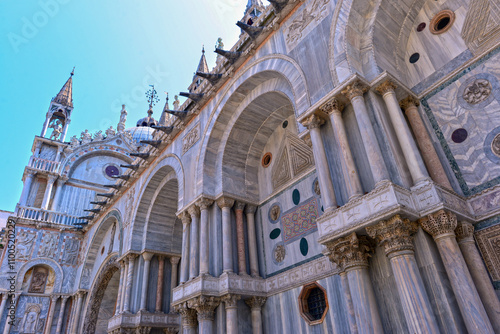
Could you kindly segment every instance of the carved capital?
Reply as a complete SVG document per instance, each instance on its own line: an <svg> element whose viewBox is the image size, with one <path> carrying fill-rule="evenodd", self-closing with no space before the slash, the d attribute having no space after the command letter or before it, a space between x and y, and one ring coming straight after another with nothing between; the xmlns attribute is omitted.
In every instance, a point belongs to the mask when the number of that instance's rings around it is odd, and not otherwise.
<svg viewBox="0 0 500 334"><path fill-rule="evenodd" d="M256 212L257 206L249 204L248 203L245 207L245 213L248 214L254 214Z"/></svg>
<svg viewBox="0 0 500 334"><path fill-rule="evenodd" d="M137 259L138 255L133 253L131 253L127 255L127 260L128 258L129 263L134 261L136 257Z"/></svg>
<svg viewBox="0 0 500 334"><path fill-rule="evenodd" d="M322 118L314 114L313 114L309 116L301 123L310 130L311 129L313 129L321 127L325 122Z"/></svg>
<svg viewBox="0 0 500 334"><path fill-rule="evenodd" d="M384 246L385 252L388 257L391 253L409 250L409 251L413 251L414 247L412 241L413 237L412 236L418 229L418 224L415 222L410 222L409 219L403 219L400 215L396 215L389 220L380 222L376 225L365 228L369 236L377 240L380 244Z"/></svg>
<svg viewBox="0 0 500 334"><path fill-rule="evenodd" d="M221 196L218 200L217 198L217 204L221 209L225 207L231 208L234 204L235 200L226 196L222 197Z"/></svg>
<svg viewBox="0 0 500 334"><path fill-rule="evenodd" d="M47 182L50 184L54 184L54 183L57 179L58 176L56 175L49 174L47 177Z"/></svg>
<svg viewBox="0 0 500 334"><path fill-rule="evenodd" d="M376 89L376 91L382 95L383 95L390 92L394 92L397 87L392 81L388 80L380 84Z"/></svg>
<svg viewBox="0 0 500 334"><path fill-rule="evenodd" d="M175 327L170 327L166 328L163 328L163 333L166 334L175 334L179 333L179 329Z"/></svg>
<svg viewBox="0 0 500 334"><path fill-rule="evenodd" d="M191 218L190 214L186 211L184 211L178 215L178 218L182 220L183 225L187 225L191 223Z"/></svg>
<svg viewBox="0 0 500 334"><path fill-rule="evenodd" d="M174 257L170 257L170 263L173 265L177 265L179 262L180 261L180 257L178 257L172 256Z"/></svg>
<svg viewBox="0 0 500 334"><path fill-rule="evenodd" d="M185 303L178 304L173 306L175 312L179 313L181 315L182 319L182 323L183 327L188 328L197 328L196 310L192 309L188 307L187 302L183 302Z"/></svg>
<svg viewBox="0 0 500 334"><path fill-rule="evenodd" d="M236 201L235 204L235 205L234 209L237 210L243 210L245 207L246 203L240 201Z"/></svg>
<svg viewBox="0 0 500 334"><path fill-rule="evenodd" d="M327 102L320 107L319 109L323 112L327 114L336 113L341 113L345 107L343 103L336 98L332 98Z"/></svg>
<svg viewBox="0 0 500 334"><path fill-rule="evenodd" d="M352 84L347 86L341 93L345 96L350 100L358 96L363 96L363 95L368 89L366 86L359 81L357 81Z"/></svg>
<svg viewBox="0 0 500 334"><path fill-rule="evenodd" d="M245 300L245 303L252 309L261 309L262 307L265 303L267 298L265 297L259 297L255 296Z"/></svg>
<svg viewBox="0 0 500 334"><path fill-rule="evenodd" d="M473 239L474 231L474 227L471 223L463 221L457 223L457 227L455 231L458 242L474 242L474 237Z"/></svg>
<svg viewBox="0 0 500 334"><path fill-rule="evenodd" d="M121 259L119 262L120 268L123 269L125 268L126 264L127 261L125 259Z"/></svg>
<svg viewBox="0 0 500 334"><path fill-rule="evenodd" d="M203 295L192 299L187 302L189 307L196 310L198 315L198 321L208 320L213 321L214 317L214 311L216 307L220 304L220 298L212 296L205 296Z"/></svg>
<svg viewBox="0 0 500 334"><path fill-rule="evenodd" d="M408 97L400 101L400 105L401 109L406 110L409 108L414 107L418 107L420 104L419 100L416 98L412 96L408 96Z"/></svg>
<svg viewBox="0 0 500 334"><path fill-rule="evenodd" d="M225 307L226 309L231 308L235 308L237 307L237 303L241 298L241 296L240 295L232 294L228 294L221 297L221 302L223 302L225 303Z"/></svg>
<svg viewBox="0 0 500 334"><path fill-rule="evenodd" d="M457 226L457 219L455 214L446 211L442 209L437 212L433 214L429 214L428 216L421 219L419 221L423 229L427 232L432 235L434 239L438 238L442 236L455 236L454 232Z"/></svg>
<svg viewBox="0 0 500 334"><path fill-rule="evenodd" d="M206 198L202 198L198 200L196 204L197 204L201 211L202 210L207 210L214 202L213 200Z"/></svg>
<svg viewBox="0 0 500 334"><path fill-rule="evenodd" d="M151 261L151 260L154 255L154 254L149 252L145 252L143 253L142 254L142 255L145 261Z"/></svg>
<svg viewBox="0 0 500 334"><path fill-rule="evenodd" d="M200 211L198 207L194 204L187 209L187 210L192 219L200 216Z"/></svg>
<svg viewBox="0 0 500 334"><path fill-rule="evenodd" d="M359 266L368 267L368 258L373 250L373 244L366 236L357 236L355 232L350 235L327 243L326 245L329 251L329 257L332 262L336 263L342 271Z"/></svg>
<svg viewBox="0 0 500 334"><path fill-rule="evenodd" d="M58 295L53 295L49 298L51 299L51 303L56 303L60 296Z"/></svg>

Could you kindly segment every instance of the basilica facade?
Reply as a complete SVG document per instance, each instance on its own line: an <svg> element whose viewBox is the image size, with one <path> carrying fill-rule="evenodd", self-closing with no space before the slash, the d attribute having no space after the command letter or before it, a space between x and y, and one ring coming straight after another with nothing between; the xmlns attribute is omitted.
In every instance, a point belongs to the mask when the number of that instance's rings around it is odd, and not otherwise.
<svg viewBox="0 0 500 334"><path fill-rule="evenodd" d="M494 0L274 0L267 3L251 0L237 28L242 30L238 43L223 50L221 43L216 64L210 71L203 53L192 83L184 94L186 102L166 101L158 121L153 116L155 90L151 89L147 116L126 127L127 110L124 104L117 127L66 138L73 111L72 87L73 73L50 104L40 135L34 138L31 157L24 170L22 195L7 225L0 262L0 329L4 334L227 333L500 333L500 4Z"/></svg>

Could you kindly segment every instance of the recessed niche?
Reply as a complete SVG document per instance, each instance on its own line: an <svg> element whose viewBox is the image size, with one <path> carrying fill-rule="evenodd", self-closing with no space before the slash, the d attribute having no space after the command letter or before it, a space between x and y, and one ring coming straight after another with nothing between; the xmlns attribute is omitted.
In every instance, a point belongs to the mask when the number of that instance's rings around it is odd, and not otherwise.
<svg viewBox="0 0 500 334"><path fill-rule="evenodd" d="M441 34L449 30L453 24L455 19L455 14L453 11L449 10L444 10L433 16L435 17L431 20L429 28L432 34Z"/></svg>
<svg viewBox="0 0 500 334"><path fill-rule="evenodd" d="M265 154L264 155L262 159L262 166L265 168L269 167L270 163L271 165L272 158L272 154L269 152Z"/></svg>

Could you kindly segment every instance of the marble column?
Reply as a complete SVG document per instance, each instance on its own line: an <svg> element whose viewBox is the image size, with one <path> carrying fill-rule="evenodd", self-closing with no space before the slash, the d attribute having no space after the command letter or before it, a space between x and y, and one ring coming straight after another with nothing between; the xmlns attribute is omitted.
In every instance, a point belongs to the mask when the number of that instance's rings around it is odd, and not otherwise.
<svg viewBox="0 0 500 334"><path fill-rule="evenodd" d="M352 153L350 148L342 115L342 113L344 106L338 99L333 98L319 108L320 110L329 115L333 130L335 136L338 144L339 150L341 153L340 157L344 178L346 181L346 187L348 192L349 200L363 195L363 191Z"/></svg>
<svg viewBox="0 0 500 334"><path fill-rule="evenodd" d="M81 291L77 293L77 296L76 307L70 334L76 334L80 331L78 329L81 310L85 292Z"/></svg>
<svg viewBox="0 0 500 334"><path fill-rule="evenodd" d="M164 270L165 259L164 256L160 255L158 257L159 266L158 269L158 275L156 293L155 313L162 313L163 292ZM172 289L176 287L176 283L174 280L171 285Z"/></svg>
<svg viewBox="0 0 500 334"><path fill-rule="evenodd" d="M190 245L190 253L189 279L193 279L199 275L199 257L200 253L199 244L199 221L200 213L199 208L195 205L193 205L188 208L188 211L191 217Z"/></svg>
<svg viewBox="0 0 500 334"><path fill-rule="evenodd" d="M172 257L170 258L171 268L171 283L170 298L170 302L172 302L173 296L173 292L172 294L173 289L177 286L177 279L178 265L180 258L178 257Z"/></svg>
<svg viewBox="0 0 500 334"><path fill-rule="evenodd" d="M318 176L318 180L320 187L322 196L322 200L325 211L331 210L337 208L337 203L328 162L323 142L320 131L320 126L326 122L318 116L314 114L308 117L303 123L309 130L312 144L314 160L315 160L316 172Z"/></svg>
<svg viewBox="0 0 500 334"><path fill-rule="evenodd" d="M6 302L7 304L8 294L6 293L2 293L1 295L2 299L0 305L0 319L2 319L3 314L5 310Z"/></svg>
<svg viewBox="0 0 500 334"><path fill-rule="evenodd" d="M375 225L366 228L367 233L373 238L377 240L384 248L386 255L389 259L391 265L406 321L410 333L439 333L439 328L428 297L415 259L413 241L413 235L418 231L418 224L407 219L403 219L400 215L396 215L387 221L382 221Z"/></svg>
<svg viewBox="0 0 500 334"><path fill-rule="evenodd" d="M124 272L123 283L121 291L121 298L120 303L121 301L120 308L120 313L121 315L124 311L126 289L128 270L129 266L129 262L127 258L125 256L125 258L121 260L123 261L125 265Z"/></svg>
<svg viewBox="0 0 500 334"><path fill-rule="evenodd" d="M125 268L125 264L123 260L121 260L120 262L119 260L120 268L120 275L118 291L116 304L115 311L115 315L116 315L120 314L122 310L121 307L122 294L124 282Z"/></svg>
<svg viewBox="0 0 500 334"><path fill-rule="evenodd" d="M349 332L353 334L357 334L358 332L356 321L354 308L349 286L347 275L346 271L342 271L339 275L341 282L341 286L342 288L344 301L346 305L347 316L349 325Z"/></svg>
<svg viewBox="0 0 500 334"><path fill-rule="evenodd" d="M50 119L52 115L51 113L47 113L46 115L46 119L43 125L43 126L40 137L45 137L46 133L47 132L50 121Z"/></svg>
<svg viewBox="0 0 500 334"><path fill-rule="evenodd" d="M211 296L206 296L202 295L188 301L188 306L193 309L195 309L197 313L198 325L198 334L214 334L214 311L220 303L220 298Z"/></svg>
<svg viewBox="0 0 500 334"><path fill-rule="evenodd" d="M223 272L228 273L233 273L233 259L232 238L231 215L231 208L234 204L234 200L230 198L226 197L222 197L217 200L217 205L221 208L222 212L222 244L223 252L222 256L223 260Z"/></svg>
<svg viewBox="0 0 500 334"><path fill-rule="evenodd" d="M65 141L66 136L69 125L71 123L71 119L67 119L65 122L63 129L63 131L61 135L60 141L63 142Z"/></svg>
<svg viewBox="0 0 500 334"><path fill-rule="evenodd" d="M424 166L423 161L408 125L403 115L395 93L396 85L388 80L378 86L376 90L381 94L387 107L387 110L399 142L406 162L414 183L415 184L428 178L429 176Z"/></svg>
<svg viewBox="0 0 500 334"><path fill-rule="evenodd" d="M256 206L247 204L245 210L247 221L248 243L249 252L250 272L252 277L260 277L259 274L258 262L257 247L256 235L255 224L255 216Z"/></svg>
<svg viewBox="0 0 500 334"><path fill-rule="evenodd" d="M226 317L226 334L238 334L238 322L237 303L241 296L233 294L229 294L222 297L221 300L225 303Z"/></svg>
<svg viewBox="0 0 500 334"><path fill-rule="evenodd" d="M62 191L62 189L65 184L67 180L67 179L64 178L60 178L57 180L57 184L55 193L54 198L51 205L51 209L52 211L56 211L58 208L59 203Z"/></svg>
<svg viewBox="0 0 500 334"><path fill-rule="evenodd" d="M128 254L127 257L128 261L127 280L126 278L125 292L124 303L123 312L126 313L130 313L130 308L131 292L133 283L134 273L134 266L135 258L139 255L135 254Z"/></svg>
<svg viewBox="0 0 500 334"><path fill-rule="evenodd" d="M357 81L352 84L347 86L341 93L350 100L354 111L361 137L370 166L376 188L385 181L390 180L389 176L380 147L379 148L377 137L371 122L365 103L363 95L368 89L361 82Z"/></svg>
<svg viewBox="0 0 500 334"><path fill-rule="evenodd" d="M197 334L197 316L196 318L197 312L193 309L188 307L187 302L185 302L174 306L174 311L181 314L182 328L182 334Z"/></svg>
<svg viewBox="0 0 500 334"><path fill-rule="evenodd" d="M433 180L440 185L451 190L453 190L442 164L438 156L429 134L426 129L418 110L419 101L410 96L401 101L400 100L400 105L404 110L414 134L425 164L430 175Z"/></svg>
<svg viewBox="0 0 500 334"><path fill-rule="evenodd" d="M47 211L50 200L52 192L53 186L57 178L57 176L55 175L48 175L47 183L45 191L44 196L41 207L43 209Z"/></svg>
<svg viewBox="0 0 500 334"><path fill-rule="evenodd" d="M69 297L70 296L62 296L61 306L59 312L56 330L56 334L60 334L62 329L63 319L63 315L64 317L66 303Z"/></svg>
<svg viewBox="0 0 500 334"><path fill-rule="evenodd" d="M261 313L262 307L266 301L266 297L257 297L255 296L245 300L245 302L251 309L252 332L252 334L263 334L262 321L262 315Z"/></svg>
<svg viewBox="0 0 500 334"><path fill-rule="evenodd" d="M59 299L59 296L51 296L51 300L49 308L49 311L47 316L46 321L44 332L44 334L50 334L55 311L56 304L58 299ZM6 332L5 330L4 334L8 334L10 332L9 331L6 327Z"/></svg>
<svg viewBox="0 0 500 334"><path fill-rule="evenodd" d="M182 253L180 279L180 283L183 283L187 281L189 277L189 259L190 253L189 255L190 244L189 239L190 235L190 231L191 217L187 212L183 212L179 217L182 221L183 226L182 245Z"/></svg>
<svg viewBox="0 0 500 334"><path fill-rule="evenodd" d="M208 208L213 204L212 200L206 198L202 198L196 203L200 209L200 264L200 275L209 275L209 257L210 253L209 246L209 215Z"/></svg>
<svg viewBox="0 0 500 334"><path fill-rule="evenodd" d="M23 188L19 203L20 206L26 206L27 201L31 187L34 178L36 173L34 171L27 169L26 172Z"/></svg>
<svg viewBox="0 0 500 334"><path fill-rule="evenodd" d="M369 333L383 333L383 329L375 297L368 270L368 260L369 254L373 249L373 245L367 237L363 236L357 236L355 232L350 235L325 243L329 251L329 257L331 261L335 263L346 272L349 287L352 298L354 311L358 333L362 334Z"/></svg>
<svg viewBox="0 0 500 334"><path fill-rule="evenodd" d="M467 222L458 222L455 232L457 236L458 244L461 250L463 256L481 299L486 312L489 318L495 333L500 333L500 302L490 280L487 270L484 265L483 260L475 244L474 237L473 239L474 228L472 224Z"/></svg>
<svg viewBox="0 0 500 334"><path fill-rule="evenodd" d="M244 233L243 218L243 211L246 204L238 201L237 201L234 208L235 212L236 219L237 237L238 264L238 275L247 275L246 266L247 268L246 262L245 239Z"/></svg>
<svg viewBox="0 0 500 334"><path fill-rule="evenodd" d="M432 235L436 243L446 271L450 280L457 302L467 329L471 333L494 333L493 329L482 303L455 238L456 236L454 231L457 226L457 219L455 214L440 209L439 211L424 218L420 219L421 226L427 232Z"/></svg>
<svg viewBox="0 0 500 334"><path fill-rule="evenodd" d="M147 312L147 304L146 306L147 298L147 293L148 289L149 277L150 266L151 260L154 254L149 252L145 252L142 254L144 261L144 265L142 277L142 285L139 311L143 312Z"/></svg>

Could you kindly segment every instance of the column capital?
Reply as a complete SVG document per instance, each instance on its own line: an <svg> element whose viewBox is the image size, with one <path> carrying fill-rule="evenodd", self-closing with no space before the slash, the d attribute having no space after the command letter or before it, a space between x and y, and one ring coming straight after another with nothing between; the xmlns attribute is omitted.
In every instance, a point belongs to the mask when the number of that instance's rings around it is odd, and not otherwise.
<svg viewBox="0 0 500 334"><path fill-rule="evenodd" d="M321 111L329 115L329 114L334 113L341 113L343 110L345 106L344 105L340 100L336 98L332 98L325 103L321 106L319 108Z"/></svg>
<svg viewBox="0 0 500 334"><path fill-rule="evenodd" d="M178 216L178 218L182 220L183 225L187 225L191 223L191 218L190 214L186 211L182 211Z"/></svg>
<svg viewBox="0 0 500 334"><path fill-rule="evenodd" d="M57 175L49 174L47 176L48 183L52 184L56 181L58 177Z"/></svg>
<svg viewBox="0 0 500 334"><path fill-rule="evenodd" d="M149 252L144 252L143 254L142 252L142 257L143 257L145 261L151 261L151 260L154 255L153 253Z"/></svg>
<svg viewBox="0 0 500 334"><path fill-rule="evenodd" d="M50 295L51 302L56 303L60 296L58 295L52 295L51 297Z"/></svg>
<svg viewBox="0 0 500 334"><path fill-rule="evenodd" d="M231 208L234 204L235 200L226 196L225 196L218 198L217 201L216 200L218 206L222 209L222 208L227 207Z"/></svg>
<svg viewBox="0 0 500 334"><path fill-rule="evenodd" d="M178 304L173 306L174 311L180 314L181 314L183 327L188 328L196 328L197 323L196 316L196 310L192 309L188 307L187 302L183 302L185 303Z"/></svg>
<svg viewBox="0 0 500 334"><path fill-rule="evenodd" d="M302 122L303 125L310 130L312 129L319 128L326 122L319 116L315 114L311 114L313 115L309 115L306 119L305 118Z"/></svg>
<svg viewBox="0 0 500 334"><path fill-rule="evenodd" d="M474 242L474 237L473 239L474 231L474 227L471 223L463 221L461 221L457 223L457 227L455 231L458 242Z"/></svg>
<svg viewBox="0 0 500 334"><path fill-rule="evenodd" d="M128 255L126 256L129 262L129 263L135 260L136 257L137 259L138 255L139 254L132 253L128 253L130 254L126 254Z"/></svg>
<svg viewBox="0 0 500 334"><path fill-rule="evenodd" d="M214 312L215 308L217 308L220 303L220 298L218 297L201 295L201 296L195 298L187 301L189 307L196 310L198 317L198 321L204 320L208 320L213 321L214 317Z"/></svg>
<svg viewBox="0 0 500 334"><path fill-rule="evenodd" d="M412 241L413 237L412 236L418 229L418 225L416 222L412 222L408 219L403 219L400 215L396 215L386 221L381 221L376 225L365 228L369 236L377 240L380 244L384 246L385 252L387 256L395 252L406 251L413 251L414 247Z"/></svg>
<svg viewBox="0 0 500 334"><path fill-rule="evenodd" d="M163 333L166 334L175 334L179 333L179 328L175 327L166 327L168 328L163 328Z"/></svg>
<svg viewBox="0 0 500 334"><path fill-rule="evenodd" d="M127 260L125 258L121 258L123 259L119 260L119 263L120 267L124 269L126 265Z"/></svg>
<svg viewBox="0 0 500 334"><path fill-rule="evenodd" d="M228 294L221 297L221 302L223 302L225 303L225 307L226 309L233 308L237 308L237 303L241 298L241 296L240 295L232 294Z"/></svg>
<svg viewBox="0 0 500 334"><path fill-rule="evenodd" d="M368 258L373 250L373 243L365 236L357 236L355 232L350 235L327 243L325 243L330 253L329 257L332 262L336 263L342 271L361 266L364 267L368 267Z"/></svg>
<svg viewBox="0 0 500 334"><path fill-rule="evenodd" d="M411 107L418 107L420 104L419 100L411 95L407 97L399 102L401 109L406 110Z"/></svg>
<svg viewBox="0 0 500 334"><path fill-rule="evenodd" d="M457 219L455 214L441 209L435 213L427 215L426 217L420 219L419 221L423 229L427 232L432 235L434 239L444 236L455 236L455 230L457 226Z"/></svg>
<svg viewBox="0 0 500 334"><path fill-rule="evenodd" d="M254 214L256 212L257 206L249 204L248 203L245 207L245 213L248 214Z"/></svg>
<svg viewBox="0 0 500 334"><path fill-rule="evenodd" d="M346 87L341 93L345 96L350 100L358 96L362 97L364 93L368 90L368 87L359 81L355 81L355 82L347 86Z"/></svg>
<svg viewBox="0 0 500 334"><path fill-rule="evenodd" d="M170 263L173 265L177 265L179 263L180 259L180 257L177 257L173 256L171 257L170 258Z"/></svg>
<svg viewBox="0 0 500 334"><path fill-rule="evenodd" d="M237 210L243 210L245 208L246 204L246 203L240 201L236 201L235 204L234 209Z"/></svg>
<svg viewBox="0 0 500 334"><path fill-rule="evenodd" d="M380 94L383 95L390 92L394 92L397 87L396 83L395 85L391 80L387 80L377 86L375 90Z"/></svg>
<svg viewBox="0 0 500 334"><path fill-rule="evenodd" d="M245 302L251 309L261 309L261 308L265 303L267 299L268 298L264 297L253 296L253 297L246 299Z"/></svg>
<svg viewBox="0 0 500 334"><path fill-rule="evenodd" d="M192 220L195 217L199 217L200 215L200 211L198 207L194 204L192 204L187 210L187 211L191 217Z"/></svg>
<svg viewBox="0 0 500 334"><path fill-rule="evenodd" d="M200 209L201 210L207 210L214 202L213 200L203 197L196 202L196 203Z"/></svg>

